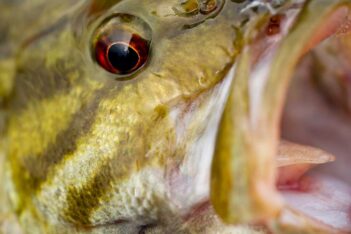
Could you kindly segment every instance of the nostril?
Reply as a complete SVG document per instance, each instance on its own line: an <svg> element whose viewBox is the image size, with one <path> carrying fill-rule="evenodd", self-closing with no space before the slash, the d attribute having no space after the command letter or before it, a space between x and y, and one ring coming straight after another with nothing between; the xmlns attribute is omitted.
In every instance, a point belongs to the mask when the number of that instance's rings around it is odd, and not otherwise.
<svg viewBox="0 0 351 234"><path fill-rule="evenodd" d="M271 17L266 29L266 34L267 36L271 36L279 34L281 31L281 22L284 16L280 14L279 14L272 17Z"/></svg>

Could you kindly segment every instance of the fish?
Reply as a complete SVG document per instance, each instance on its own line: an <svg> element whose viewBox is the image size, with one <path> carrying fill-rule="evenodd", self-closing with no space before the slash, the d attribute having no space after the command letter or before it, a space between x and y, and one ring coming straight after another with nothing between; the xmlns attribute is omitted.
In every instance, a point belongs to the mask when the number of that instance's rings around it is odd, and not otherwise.
<svg viewBox="0 0 351 234"><path fill-rule="evenodd" d="M351 233L351 178L349 173L351 128L351 0L335 0L248 1L244 0L105 0L17 1L0 0L0 233L181 233L293 233Z"/></svg>

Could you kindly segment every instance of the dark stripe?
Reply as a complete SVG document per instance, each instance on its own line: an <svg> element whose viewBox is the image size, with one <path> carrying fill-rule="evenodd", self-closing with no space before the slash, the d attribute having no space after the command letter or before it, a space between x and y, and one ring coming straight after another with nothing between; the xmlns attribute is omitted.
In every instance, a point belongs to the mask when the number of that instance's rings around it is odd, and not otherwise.
<svg viewBox="0 0 351 234"><path fill-rule="evenodd" d="M84 106L73 115L70 123L67 128L58 134L54 143L48 147L46 151L41 154L30 157L25 157L25 164L24 164L31 174L31 178L36 182L33 184L35 188L39 187L41 183L45 181L49 173L52 169L52 167L61 162L65 156L71 154L75 152L77 148L77 143L81 136L86 135L90 130L95 120L95 117L98 112L98 108L101 101L107 94L107 88L104 88L96 92L92 101Z"/></svg>
<svg viewBox="0 0 351 234"><path fill-rule="evenodd" d="M14 86L12 95L7 104L13 111L22 110L30 103L51 97L56 95L59 93L66 94L74 84L72 83L73 81L69 79L70 74L76 74L77 77L84 78L81 62L81 53L77 48L73 48L73 43L71 46L67 44L63 49L67 51L67 56L63 59L56 60L55 63L50 66L46 65L48 47L43 48L39 45L46 43L53 48L57 48L57 41L53 39L50 43L45 37L57 37L57 35L62 33L66 28L69 18L65 17L59 20L51 26L46 28L29 38L23 43L18 51L19 62L16 67L16 75L14 79ZM62 47L62 42L60 42Z"/></svg>
<svg viewBox="0 0 351 234"><path fill-rule="evenodd" d="M146 149L142 147L138 149L138 146L132 145L137 143L133 141L131 142L122 142L116 145L117 152L115 154L112 158L105 159L103 167L101 166L91 180L87 182L84 186L72 187L68 189L67 202L68 206L65 210L64 215L67 221L82 227L88 227L92 225L90 219L93 212L100 207L99 201L107 201L111 198L112 188L113 190L112 183L114 184L121 183L130 179L135 170L132 170L139 161L139 170L149 163L149 160L154 160L154 157L146 158L144 157ZM144 138L141 134L145 134L146 130L139 130L145 133L141 133L137 136ZM138 126L133 126L134 128L138 128Z"/></svg>
<svg viewBox="0 0 351 234"><path fill-rule="evenodd" d="M112 188L110 183L112 179L112 165L108 162L98 170L99 171L88 183L81 187L72 187L68 189L67 202L68 206L64 212L64 218L69 222L78 226L83 227L87 227L91 226L90 217L91 213L99 206L99 199L105 195Z"/></svg>
<svg viewBox="0 0 351 234"><path fill-rule="evenodd" d="M14 157L10 155L12 175L16 185L17 192L21 197L20 204L17 211L19 214L25 208L26 204L31 202L28 195L33 195L34 193L46 179L49 173L55 165L61 161L64 157L66 155L73 152L77 147L77 139L88 132L93 122L99 102L98 97L93 102L85 106L73 115L70 123L66 129L58 133L58 134L54 143L48 147L46 151L39 155L14 155ZM40 122L40 119L36 120Z"/></svg>
<svg viewBox="0 0 351 234"><path fill-rule="evenodd" d="M47 150L38 155L30 155L26 156L22 155L10 155L10 162L13 180L16 186L16 190L21 198L19 201L20 202L16 208L16 212L19 214L25 209L27 205L32 203L32 196L39 192L41 186L49 177L50 173L55 172L54 167L58 164L62 163L66 156L74 153L78 146L77 144L79 139L83 136L89 133L95 121L95 118L98 113L98 107L102 100L115 97L116 93L119 93L123 86L117 86L115 82L112 79L111 82L106 82L106 85L101 89L95 92L92 96L91 101L82 106L83 107L73 115L67 128L58 133L55 142L47 148ZM82 97L83 103L88 101L86 97ZM58 105L58 112L60 107ZM70 105L68 103L64 105Z"/></svg>
<svg viewBox="0 0 351 234"><path fill-rule="evenodd" d="M45 63L41 58L36 60L28 61L21 67L17 68L13 92L8 104L12 111L16 112L19 111L23 111L29 104L56 96L57 95L65 95L77 84L72 82L69 78L70 74L76 73L78 77L86 78L80 68L79 64L75 64L74 60L72 60L70 65L68 65L68 61L60 60L56 61L52 67L45 67Z"/></svg>

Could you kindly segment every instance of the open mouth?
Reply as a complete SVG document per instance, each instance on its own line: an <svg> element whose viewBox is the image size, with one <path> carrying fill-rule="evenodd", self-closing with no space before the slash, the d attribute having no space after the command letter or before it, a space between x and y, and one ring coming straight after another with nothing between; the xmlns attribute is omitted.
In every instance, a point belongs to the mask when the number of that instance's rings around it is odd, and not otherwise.
<svg viewBox="0 0 351 234"><path fill-rule="evenodd" d="M309 226L311 230L326 230L330 233L335 232L349 232L351 228L351 179L349 170L351 150L347 143L351 137L351 119L349 102L350 98L351 52L348 44L351 38L347 30L347 26L349 18L344 15L343 9L338 9L331 17L330 22L326 22L327 28L315 39L317 44L312 43L313 47L300 61L295 70L290 87L286 105L283 113L281 134L282 138L302 145L297 145L293 143L281 142L279 147L277 160L279 166L278 170L277 185L288 207L282 217L283 222L298 225L298 220L293 221L293 215L301 220L309 220ZM342 17L346 20L339 21Z"/></svg>
<svg viewBox="0 0 351 234"><path fill-rule="evenodd" d="M351 162L351 73L351 29L350 3L346 1L309 0L305 5L293 5L272 16L265 15L250 25L246 36L250 42L243 50L235 66L227 75L234 77L219 129L214 156L212 163L211 187L209 192L207 187L212 155L211 147L213 130L217 127L217 119L209 121L202 117L199 122L206 122L210 131L210 137L184 144L193 147L184 162L171 169L165 178L169 191L167 199L175 203L175 210L183 216L179 222L182 227L197 225L195 233L205 233L202 228L211 227L212 218L217 219L218 214L226 224L240 225L245 224L266 228L275 233L349 233L351 229L351 174L348 169ZM190 122L195 112L192 105L186 116L179 117L178 109L171 114L180 122ZM221 115L218 100L225 102L225 98L212 101L213 107L204 108ZM123 218L100 227L101 228L129 223ZM141 230L157 227L152 221L149 226L142 220ZM207 233L233 233L222 231L217 225ZM187 125L176 130L185 135ZM227 79L218 86L229 84ZM172 225L179 227L171 217ZM205 213L211 213L209 219ZM223 91L220 86L217 91ZM209 203L208 192L211 198Z"/></svg>
<svg viewBox="0 0 351 234"><path fill-rule="evenodd" d="M290 87L286 105L283 113L281 134L282 138L305 146L291 144L281 145L278 155L278 187L288 205L290 212L310 218L312 224L331 233L336 232L349 232L351 228L351 174L348 168L351 162L351 149L348 142L351 138L351 117L350 112L351 70L350 49L349 45L351 38L347 28L350 18L346 18L341 26L331 28L335 32L316 46L301 59L294 73Z"/></svg>
<svg viewBox="0 0 351 234"><path fill-rule="evenodd" d="M351 229L351 174L348 168L351 162L351 101L351 20L349 6L344 2L336 3L312 1L302 8L293 7L266 20L264 31L254 32L251 45L246 48L241 56L229 99L222 120L218 137L212 171L211 186L211 200L217 213L228 223L266 222L270 219L268 226L274 231L288 233L349 233ZM233 134L223 130L228 128L235 129ZM248 105L232 106L239 101ZM223 152L223 148L230 146L230 150ZM245 156L234 156L239 152ZM227 112L236 115L228 117Z"/></svg>

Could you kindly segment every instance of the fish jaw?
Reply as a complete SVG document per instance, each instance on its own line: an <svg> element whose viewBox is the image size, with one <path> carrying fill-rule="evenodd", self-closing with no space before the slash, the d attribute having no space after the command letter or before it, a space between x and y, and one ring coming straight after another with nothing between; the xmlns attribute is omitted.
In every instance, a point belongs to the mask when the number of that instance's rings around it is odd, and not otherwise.
<svg viewBox="0 0 351 234"><path fill-rule="evenodd" d="M350 13L350 1L308 1L298 13L292 24L288 24L286 20L281 24L282 30L275 35L276 41L270 45L268 38L260 38L245 48L238 62L237 72L231 87L230 94L220 124L212 166L211 183L211 201L218 215L227 223L233 224L246 223L272 223L276 225L292 204L298 206L298 212L301 216L301 207L299 203L291 202L291 197L285 190L282 194L277 187L277 179L286 182L283 177L284 173L296 181L304 180L304 174L314 165L300 163L292 164L296 167L282 167L277 171L278 164L276 161L280 138L280 121L289 83L301 58L319 43L337 32ZM303 222L310 223L309 227L302 225L306 230L312 226L311 230L339 230L350 230L349 224L342 226L320 224L327 222L323 218L307 212L309 215L303 216ZM326 188L332 184L330 179L321 178L321 184ZM266 40L266 47L261 47L262 53L257 53L257 44ZM310 190L321 195L320 199L326 196L325 189ZM348 194L347 186L340 185L344 197ZM325 209L333 209L339 205L327 207ZM256 30L252 35L261 35ZM330 157L326 162L332 161L333 156ZM299 173L290 173L287 169L291 170ZM289 13L285 12L282 16L286 17ZM346 206L345 216L349 213ZM305 196L314 197L311 193ZM291 190L302 189L298 187ZM335 200L338 196L332 196Z"/></svg>

